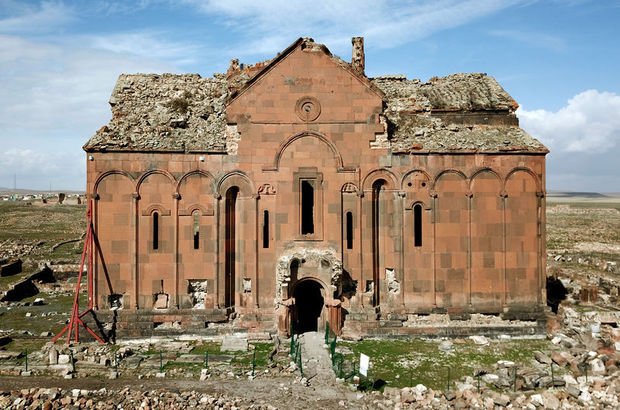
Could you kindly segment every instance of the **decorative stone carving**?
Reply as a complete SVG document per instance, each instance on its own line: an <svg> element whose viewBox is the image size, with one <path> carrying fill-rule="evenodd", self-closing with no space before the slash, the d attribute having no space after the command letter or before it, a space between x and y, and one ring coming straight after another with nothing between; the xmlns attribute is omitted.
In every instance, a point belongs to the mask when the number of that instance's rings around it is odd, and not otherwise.
<svg viewBox="0 0 620 410"><path fill-rule="evenodd" d="M295 111L297 115L302 121L309 122L316 120L319 116L321 112L321 107L320 103L315 97L305 96L296 101Z"/></svg>
<svg viewBox="0 0 620 410"><path fill-rule="evenodd" d="M356 193L358 190L357 186L354 183L348 182L344 184L341 190L341 192L346 193Z"/></svg>
<svg viewBox="0 0 620 410"><path fill-rule="evenodd" d="M238 132L238 128L236 124L228 124L225 129L226 151L229 155L237 155L238 145L241 139L240 133Z"/></svg>
<svg viewBox="0 0 620 410"><path fill-rule="evenodd" d="M274 186L268 183L261 185L258 190L258 194L261 195L274 195L276 194L276 190Z"/></svg>
<svg viewBox="0 0 620 410"><path fill-rule="evenodd" d="M335 290L340 283L343 271L342 262L339 258L335 249L323 249L296 248L285 250L278 260L276 271L276 292L274 301L275 309L282 305L285 296L282 288L287 288L291 280L291 264L294 259L319 266L325 267L327 264L330 271L330 279L331 291Z"/></svg>

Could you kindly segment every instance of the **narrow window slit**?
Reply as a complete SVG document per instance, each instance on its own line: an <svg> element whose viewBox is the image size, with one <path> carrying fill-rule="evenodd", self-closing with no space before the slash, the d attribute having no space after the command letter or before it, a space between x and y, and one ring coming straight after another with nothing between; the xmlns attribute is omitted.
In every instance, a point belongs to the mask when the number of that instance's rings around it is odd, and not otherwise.
<svg viewBox="0 0 620 410"><path fill-rule="evenodd" d="M154 212L152 216L152 249L156 251L159 247L159 214L158 212Z"/></svg>
<svg viewBox="0 0 620 410"><path fill-rule="evenodd" d="M422 207L420 204L416 204L413 209L414 215L414 247L422 247Z"/></svg>
<svg viewBox="0 0 620 410"><path fill-rule="evenodd" d="M265 210L263 212L263 221L262 240L262 244L263 248L269 248L269 211Z"/></svg>
<svg viewBox="0 0 620 410"><path fill-rule="evenodd" d="M193 249L199 249L200 245L200 227L199 223L200 219L200 215L196 210L193 214Z"/></svg>
<svg viewBox="0 0 620 410"><path fill-rule="evenodd" d="M303 180L305 181L301 181L301 235L314 234L314 188L311 182Z"/></svg>
<svg viewBox="0 0 620 410"><path fill-rule="evenodd" d="M349 249L353 249L353 220L352 211L351 213L350 211L346 213L346 248Z"/></svg>

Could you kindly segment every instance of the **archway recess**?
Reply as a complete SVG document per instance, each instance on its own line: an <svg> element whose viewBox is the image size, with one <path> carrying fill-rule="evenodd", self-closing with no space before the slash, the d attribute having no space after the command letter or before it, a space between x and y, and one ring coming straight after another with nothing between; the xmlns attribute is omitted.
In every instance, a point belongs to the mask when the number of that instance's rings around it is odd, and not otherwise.
<svg viewBox="0 0 620 410"><path fill-rule="evenodd" d="M297 334L319 330L319 322L324 308L325 300L323 295L324 290L321 284L317 280L308 279L299 281L295 286L293 291L293 295L295 299L293 331Z"/></svg>

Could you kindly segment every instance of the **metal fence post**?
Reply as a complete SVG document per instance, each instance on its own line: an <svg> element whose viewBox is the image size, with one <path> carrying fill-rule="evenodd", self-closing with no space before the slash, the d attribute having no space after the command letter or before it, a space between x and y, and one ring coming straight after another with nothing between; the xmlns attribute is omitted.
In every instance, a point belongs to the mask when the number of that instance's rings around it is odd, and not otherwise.
<svg viewBox="0 0 620 410"><path fill-rule="evenodd" d="M26 348L25 353L25 370L27 373L28 369L28 351Z"/></svg>
<svg viewBox="0 0 620 410"><path fill-rule="evenodd" d="M329 322L326 321L325 332L325 344L328 345L329 343Z"/></svg>
<svg viewBox="0 0 620 410"><path fill-rule="evenodd" d="M513 369L514 369L513 376L513 391L516 392L516 388L517 374L517 366L515 365Z"/></svg>

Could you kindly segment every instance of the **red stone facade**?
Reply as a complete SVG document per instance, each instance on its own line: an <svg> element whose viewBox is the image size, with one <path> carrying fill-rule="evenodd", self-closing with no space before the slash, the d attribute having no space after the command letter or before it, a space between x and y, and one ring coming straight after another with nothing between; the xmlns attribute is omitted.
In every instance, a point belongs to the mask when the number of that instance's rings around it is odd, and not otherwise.
<svg viewBox="0 0 620 410"><path fill-rule="evenodd" d="M222 111L200 114L193 89L184 76L142 76L120 78L112 98L114 119L85 146L87 153L88 191L93 199L94 224L99 246L94 272L96 307L102 311L122 304L123 310L155 312L154 322L177 321L182 328L205 326L211 321L227 320L249 329L310 331L330 321L334 327L359 331L380 326L383 321L406 320L408 315L443 312L462 317L475 312L535 319L545 304L545 148L518 128L514 103L499 105L494 80L486 90L487 105L469 100L455 109L437 99L450 84L436 82L430 86L394 77L370 79L363 74L363 49L353 66L331 55L325 47L301 38L271 61L244 68L234 63L222 82L226 92L208 97L222 102ZM152 87L152 82L179 82L166 96L152 95L144 118L181 106L181 117L166 116L168 131L153 134L158 143L150 146L127 124L130 108L121 101ZM223 125L216 131L200 129L200 121L212 121L219 115ZM201 138L210 139L210 145L187 148ZM405 85L416 89L402 92Z"/></svg>

